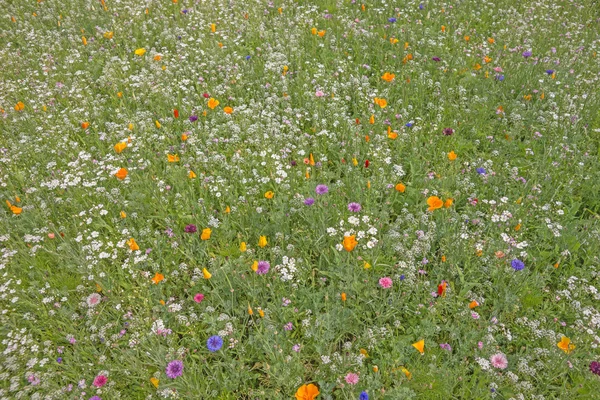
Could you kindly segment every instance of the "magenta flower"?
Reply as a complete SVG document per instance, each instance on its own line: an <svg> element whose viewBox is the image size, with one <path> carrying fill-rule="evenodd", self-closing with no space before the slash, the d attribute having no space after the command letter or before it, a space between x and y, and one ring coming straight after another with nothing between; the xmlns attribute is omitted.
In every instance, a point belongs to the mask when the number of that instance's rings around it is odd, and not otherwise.
<svg viewBox="0 0 600 400"><path fill-rule="evenodd" d="M359 381L359 376L355 373L348 373L345 378L345 380L348 384L352 385L356 385Z"/></svg>
<svg viewBox="0 0 600 400"><path fill-rule="evenodd" d="M362 208L360 204L355 202L352 202L348 204L348 210L352 212L360 212Z"/></svg>
<svg viewBox="0 0 600 400"><path fill-rule="evenodd" d="M265 274L269 271L270 267L270 263L267 261L259 261L258 263L258 267L256 271L256 273L261 275Z"/></svg>
<svg viewBox="0 0 600 400"><path fill-rule="evenodd" d="M321 184L316 187L315 191L318 195L322 195L328 193L328 188L326 185L322 184Z"/></svg>
<svg viewBox="0 0 600 400"><path fill-rule="evenodd" d="M93 382L93 385L99 388L103 386L107 383L107 377L103 375L99 375L97 376L96 376Z"/></svg>
<svg viewBox="0 0 600 400"><path fill-rule="evenodd" d="M178 360L174 360L170 362L169 362L166 368L165 372L168 377L172 379L174 379L182 375L184 366L182 361Z"/></svg>
<svg viewBox="0 0 600 400"><path fill-rule="evenodd" d="M185 232L188 233L194 233L198 230L197 229L196 225L192 224L188 224L184 229Z"/></svg>
<svg viewBox="0 0 600 400"><path fill-rule="evenodd" d="M502 353L498 353L491 356L490 361L493 367L495 368L502 369L506 369L508 365L508 362L506 356Z"/></svg>
<svg viewBox="0 0 600 400"><path fill-rule="evenodd" d="M393 283L392 279L388 277L384 277L380 279L379 280L379 286L385 289L391 288Z"/></svg>
<svg viewBox="0 0 600 400"><path fill-rule="evenodd" d="M196 303L201 303L203 301L204 297L205 296L201 293L197 293L194 297L195 298L193 298Z"/></svg>

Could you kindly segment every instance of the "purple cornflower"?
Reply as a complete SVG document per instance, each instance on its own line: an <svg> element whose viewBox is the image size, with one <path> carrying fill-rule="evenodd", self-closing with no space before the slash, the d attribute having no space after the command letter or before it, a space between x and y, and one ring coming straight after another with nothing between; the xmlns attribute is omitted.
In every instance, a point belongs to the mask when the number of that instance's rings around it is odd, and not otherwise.
<svg viewBox="0 0 600 400"><path fill-rule="evenodd" d="M322 184L319 185L318 184L315 190L315 191L318 195L322 195L328 193L328 188L326 185Z"/></svg>
<svg viewBox="0 0 600 400"><path fill-rule="evenodd" d="M548 69L550 70L546 70L546 72L548 75L552 75L554 72L554 70Z"/></svg>
<svg viewBox="0 0 600 400"><path fill-rule="evenodd" d="M366 391L362 391L359 396L359 400L369 400L369 397L367 392Z"/></svg>
<svg viewBox="0 0 600 400"><path fill-rule="evenodd" d="M182 361L178 360L174 360L170 362L169 362L166 368L166 374L169 378L174 379L182 375L184 366Z"/></svg>
<svg viewBox="0 0 600 400"><path fill-rule="evenodd" d="M198 230L197 229L196 225L192 224L188 224L184 229L185 232L188 233L194 233Z"/></svg>
<svg viewBox="0 0 600 400"><path fill-rule="evenodd" d="M592 361L589 367L591 372L595 374L600 376L600 362L594 361Z"/></svg>
<svg viewBox="0 0 600 400"><path fill-rule="evenodd" d="M189 117L189 121L192 122L194 122L198 120L198 116L196 115L192 115Z"/></svg>
<svg viewBox="0 0 600 400"><path fill-rule="evenodd" d="M309 197L304 200L304 204L307 206L310 206L314 204L315 203L315 199Z"/></svg>
<svg viewBox="0 0 600 400"><path fill-rule="evenodd" d="M409 122L404 125L409 128L413 126L413 123L411 122Z"/></svg>
<svg viewBox="0 0 600 400"><path fill-rule="evenodd" d="M94 396L90 398L88 399L90 400L103 400L98 396Z"/></svg>
<svg viewBox="0 0 600 400"><path fill-rule="evenodd" d="M443 131L443 135L446 136L451 136L454 132L455 131L451 128L444 128Z"/></svg>
<svg viewBox="0 0 600 400"><path fill-rule="evenodd" d="M222 347L223 343L223 339L219 336L215 335L210 337L207 341L207 347L209 351L214 352L218 351Z"/></svg>
<svg viewBox="0 0 600 400"><path fill-rule="evenodd" d="M420 4L419 7L420 10L423 10L424 9L424 5L422 4Z"/></svg>
<svg viewBox="0 0 600 400"><path fill-rule="evenodd" d="M251 56L249 55L248 54L245 58L247 59L245 60L250 60Z"/></svg>
<svg viewBox="0 0 600 400"><path fill-rule="evenodd" d="M505 78L505 76L503 75L496 75L495 79L497 79L497 80L502 82Z"/></svg>
<svg viewBox="0 0 600 400"><path fill-rule="evenodd" d="M521 260L517 259L513 259L511 262L511 266L515 271L519 271L524 269L525 267L524 263Z"/></svg>
<svg viewBox="0 0 600 400"><path fill-rule="evenodd" d="M485 168L479 167L481 168L477 168L476 171L477 173L481 175L486 174L486 172Z"/></svg>
<svg viewBox="0 0 600 400"><path fill-rule="evenodd" d="M448 351L452 351L452 350L451 346L447 343L442 343L441 345L440 343L440 348Z"/></svg>
<svg viewBox="0 0 600 400"><path fill-rule="evenodd" d="M256 273L262 275L262 274L266 274L269 271L270 267L270 263L267 261L259 261L258 263L258 267L256 271Z"/></svg>
<svg viewBox="0 0 600 400"><path fill-rule="evenodd" d="M360 204L355 202L352 202L348 204L348 210L352 212L360 212L362 208Z"/></svg>
<svg viewBox="0 0 600 400"><path fill-rule="evenodd" d="M388 22L393 23L394 23L398 20L396 18L392 17L390 18L388 18Z"/></svg>
<svg viewBox="0 0 600 400"><path fill-rule="evenodd" d="M289 331L293 330L293 326L292 322L288 322L288 323L284 325L284 329L287 331Z"/></svg>
<svg viewBox="0 0 600 400"><path fill-rule="evenodd" d="M437 57L433 57L432 60L438 62L442 61L441 60L441 58Z"/></svg>
<svg viewBox="0 0 600 400"><path fill-rule="evenodd" d="M530 51L526 51L522 53L522 56L526 58L530 57L531 55L532 57L532 52Z"/></svg>

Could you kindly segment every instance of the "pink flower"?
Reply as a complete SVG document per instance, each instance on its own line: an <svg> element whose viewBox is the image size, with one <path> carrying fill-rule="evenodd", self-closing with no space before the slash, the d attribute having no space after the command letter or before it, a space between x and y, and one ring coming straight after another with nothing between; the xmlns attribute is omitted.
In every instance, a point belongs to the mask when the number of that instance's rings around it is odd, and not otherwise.
<svg viewBox="0 0 600 400"><path fill-rule="evenodd" d="M496 72L501 72L504 70L500 67L495 67L494 70Z"/></svg>
<svg viewBox="0 0 600 400"><path fill-rule="evenodd" d="M501 369L506 369L508 365L508 362L506 356L502 353L498 353L491 356L490 360L493 367Z"/></svg>
<svg viewBox="0 0 600 400"><path fill-rule="evenodd" d="M384 277L379 280L379 284L381 288L387 289L391 287L393 282L391 278L387 277Z"/></svg>
<svg viewBox="0 0 600 400"><path fill-rule="evenodd" d="M483 348L483 343L484 342L480 341L478 343L478 348L481 349Z"/></svg>
<svg viewBox="0 0 600 400"><path fill-rule="evenodd" d="M197 293L194 297L195 298L193 298L195 302L200 303L203 301L204 297L205 296L201 293Z"/></svg>
<svg viewBox="0 0 600 400"><path fill-rule="evenodd" d="M345 378L345 380L348 384L353 385L357 384L359 380L359 376L357 374L353 373L348 373Z"/></svg>
<svg viewBox="0 0 600 400"><path fill-rule="evenodd" d="M103 386L107 383L107 377L103 375L99 375L94 379L93 384L93 385L99 388Z"/></svg>
<svg viewBox="0 0 600 400"><path fill-rule="evenodd" d="M323 97L325 95L324 92L320 91L322 90L317 90L315 94L317 98L318 97Z"/></svg>

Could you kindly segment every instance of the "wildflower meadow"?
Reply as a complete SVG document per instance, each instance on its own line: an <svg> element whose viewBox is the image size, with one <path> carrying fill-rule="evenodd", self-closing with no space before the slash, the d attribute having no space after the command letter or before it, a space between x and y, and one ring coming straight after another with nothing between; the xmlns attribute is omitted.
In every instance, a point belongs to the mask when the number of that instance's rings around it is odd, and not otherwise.
<svg viewBox="0 0 600 400"><path fill-rule="evenodd" d="M507 400L600 399L600 4L595 0L400 1L378 0L0 0L0 399L54 400L171 399L294 399L298 400L497 399Z"/></svg>

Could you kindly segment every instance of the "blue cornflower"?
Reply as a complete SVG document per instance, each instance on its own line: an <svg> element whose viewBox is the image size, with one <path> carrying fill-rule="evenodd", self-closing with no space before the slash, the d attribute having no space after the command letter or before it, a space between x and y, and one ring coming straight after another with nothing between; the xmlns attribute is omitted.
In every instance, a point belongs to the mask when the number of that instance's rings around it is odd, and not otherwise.
<svg viewBox="0 0 600 400"><path fill-rule="evenodd" d="M476 171L478 174L482 174L482 175L486 173L486 172L485 168L479 167L481 168L477 168Z"/></svg>
<svg viewBox="0 0 600 400"><path fill-rule="evenodd" d="M511 262L511 266L515 271L519 271L524 269L525 267L524 262L518 259L513 259Z"/></svg>
<svg viewBox="0 0 600 400"><path fill-rule="evenodd" d="M210 337L207 341L207 347L209 351L214 352L218 351L222 347L223 343L223 339L219 336L215 335Z"/></svg>
<svg viewBox="0 0 600 400"><path fill-rule="evenodd" d="M369 397L367 392L365 391L363 391L360 393L359 400L369 400Z"/></svg>
<svg viewBox="0 0 600 400"><path fill-rule="evenodd" d="M405 280L405 276L403 273L401 276L400 274L400 279L401 281Z"/></svg>
<svg viewBox="0 0 600 400"><path fill-rule="evenodd" d="M245 58L247 59L245 60L250 60L251 56L249 55L248 54Z"/></svg>
<svg viewBox="0 0 600 400"><path fill-rule="evenodd" d="M546 70L546 72L548 75L552 75L554 72L554 70L550 69L548 70Z"/></svg>
<svg viewBox="0 0 600 400"><path fill-rule="evenodd" d="M409 128L413 126L413 123L411 122L409 122L404 125Z"/></svg>
<svg viewBox="0 0 600 400"><path fill-rule="evenodd" d="M304 200L304 204L307 206L311 206L315 203L315 199L309 197Z"/></svg>
<svg viewBox="0 0 600 400"><path fill-rule="evenodd" d="M398 20L396 18L392 17L390 18L388 18L388 22L393 23L394 23Z"/></svg>
<svg viewBox="0 0 600 400"><path fill-rule="evenodd" d="M422 4L420 4L419 7L420 10L423 10L424 9L424 5Z"/></svg>
<svg viewBox="0 0 600 400"><path fill-rule="evenodd" d="M503 81L505 78L505 76L503 75L496 75L496 79L499 81Z"/></svg>

